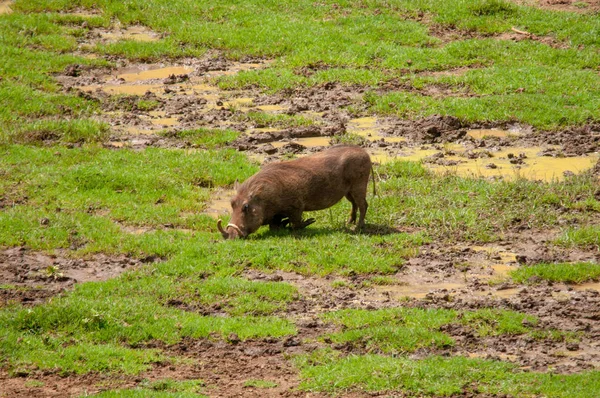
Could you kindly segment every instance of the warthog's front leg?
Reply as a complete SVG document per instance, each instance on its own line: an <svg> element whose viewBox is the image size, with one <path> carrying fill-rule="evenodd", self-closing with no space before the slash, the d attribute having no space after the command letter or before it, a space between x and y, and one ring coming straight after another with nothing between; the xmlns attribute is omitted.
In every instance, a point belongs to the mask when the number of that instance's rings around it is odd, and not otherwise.
<svg viewBox="0 0 600 398"><path fill-rule="evenodd" d="M310 218L305 220L302 219L302 211L298 211L293 213L289 216L289 219L291 224L291 228L295 230L302 229L315 222L316 221L314 218Z"/></svg>

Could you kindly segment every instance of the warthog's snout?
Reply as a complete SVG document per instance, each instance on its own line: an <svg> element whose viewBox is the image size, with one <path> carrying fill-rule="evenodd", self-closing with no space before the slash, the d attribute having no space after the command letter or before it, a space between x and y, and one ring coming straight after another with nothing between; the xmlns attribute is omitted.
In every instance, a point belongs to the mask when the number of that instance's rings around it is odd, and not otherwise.
<svg viewBox="0 0 600 398"><path fill-rule="evenodd" d="M246 237L246 234L236 225L231 223L227 225L226 229L223 229L222 224L222 220L218 219L217 223L217 227L224 239L231 239L242 238Z"/></svg>

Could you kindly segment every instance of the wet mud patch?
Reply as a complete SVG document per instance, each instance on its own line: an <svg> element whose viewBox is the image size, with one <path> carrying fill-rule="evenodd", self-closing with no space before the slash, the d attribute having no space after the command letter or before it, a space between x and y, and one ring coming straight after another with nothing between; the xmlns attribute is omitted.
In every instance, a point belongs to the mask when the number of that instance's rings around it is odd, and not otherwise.
<svg viewBox="0 0 600 398"><path fill-rule="evenodd" d="M231 207L230 203L231 199L235 196L236 192L235 190L218 190L212 194L210 203L207 206L202 212L202 214L208 215L213 218L218 219L223 217L231 212Z"/></svg>
<svg viewBox="0 0 600 398"><path fill-rule="evenodd" d="M144 262L123 255L112 257L101 254L94 255L88 259L71 259L61 255L49 255L39 252L34 252L22 247L16 247L0 252L0 307L13 303L28 305L37 305L58 294L72 288L74 284L91 281L101 281L116 277L126 271L140 266Z"/></svg>
<svg viewBox="0 0 600 398"><path fill-rule="evenodd" d="M65 375L60 375L47 371L20 377L11 376L7 371L0 369L0 384L2 388L1 392L7 396L20 397L42 398L55 397L69 397L82 396L102 390L122 388L133 386L137 383L133 378L112 374Z"/></svg>
<svg viewBox="0 0 600 398"><path fill-rule="evenodd" d="M503 298L493 296L443 292L431 295L428 300L412 301L408 305L414 305L421 308L441 308L467 310L477 310L487 308L510 310L535 316L539 321L535 324L528 324L524 321L523 325L531 328L531 332L515 335L479 336L460 325L451 325L444 327L443 331L450 334L456 341L455 354L514 362L527 370L562 373L573 373L600 367L600 353L598 339L600 332L600 315L598 311L600 299L600 293L596 290L587 290L579 291L570 286L562 284L541 284L517 288L517 293Z"/></svg>
<svg viewBox="0 0 600 398"><path fill-rule="evenodd" d="M137 377L137 385L142 384L138 381L143 378L146 384L150 381L167 379L178 380L200 380L205 384L200 392L212 397L259 397L270 396L293 397L307 397L307 392L297 390L300 383L298 371L290 359L294 355L308 353L318 348L316 344L304 341L299 336L280 339L267 338L258 340L241 341L234 333L224 339L196 339L186 338L176 344L167 346L161 343L149 343L146 348L160 348L168 355L182 358L188 363L184 365L159 364L152 370ZM350 392L343 395L351 398L373 396L361 392ZM312 397L328 397L328 394L312 393L308 394ZM261 385L255 381L264 381L266 385Z"/></svg>
<svg viewBox="0 0 600 398"><path fill-rule="evenodd" d="M149 146L173 148L203 148L202 144L186 138L184 132L205 129L216 131L233 131L240 137L220 144L250 153L258 162L267 163L294 155L302 156L338 143L355 143L368 149L376 163L398 160L424 161L435 172L492 178L558 180L588 170L596 163L600 140L600 127L593 124L550 132L539 131L514 123L470 124L450 116L432 116L416 120L406 120L390 117L379 118L367 116L363 98L365 87L329 83L314 87L290 90L271 95L262 94L256 90L222 91L216 84L214 78L269 66L269 61L232 62L212 54L202 59L186 59L176 65L154 64L133 64L111 71L83 71L72 73L68 70L57 78L67 90L77 90L81 95L100 101L104 110L103 119L112 126L113 134L105 146L112 148L124 147L142 149ZM384 90L398 89L388 82ZM438 86L428 86L427 90L439 90ZM451 95L443 89L440 95Z"/></svg>
<svg viewBox="0 0 600 398"><path fill-rule="evenodd" d="M346 309L361 309L372 310L405 307L449 309L459 311L474 311L485 309L515 311L536 317L536 322L523 321L523 326L529 331L517 333L482 335L462 324L451 324L443 326L440 331L450 336L455 342L452 347L419 349L408 356L413 359L421 359L431 355L456 355L513 362L526 371L556 372L565 374L600 368L600 311L600 283L589 283L578 285L540 282L532 285L517 285L509 277L509 272L527 264L542 261L597 261L598 253L557 248L545 243L537 233L529 239L522 236L499 244L476 246L461 245L450 247L435 244L425 245L418 256L409 260L397 274L383 277L376 275L337 276L333 275L321 278L280 271L269 273L247 269L243 276L252 280L281 281L294 285L300 293L300 299L289 305L285 315L296 320L299 327L298 338L308 347L322 348L324 345L347 354L364 354L373 351L360 343L334 343L323 337L339 331L337 327L322 320L321 315L328 312Z"/></svg>

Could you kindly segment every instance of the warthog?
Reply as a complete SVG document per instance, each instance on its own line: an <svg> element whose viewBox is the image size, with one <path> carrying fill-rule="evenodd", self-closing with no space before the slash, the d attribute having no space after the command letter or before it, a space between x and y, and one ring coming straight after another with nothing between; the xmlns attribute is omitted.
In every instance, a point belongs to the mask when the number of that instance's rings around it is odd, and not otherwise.
<svg viewBox="0 0 600 398"><path fill-rule="evenodd" d="M272 230L290 225L292 229L301 229L313 223L314 219L303 220L302 215L304 211L322 210L331 207L345 197L351 202L352 206L349 223L356 222L357 210L361 212L356 228L363 228L367 207L366 195L369 177L372 172L372 165L369 154L359 146L340 145L313 155L293 160L269 164L240 185L236 183L237 195L231 200L232 214L230 223L223 229L220 218L217 223L217 227L225 239L245 237L254 232L262 225L269 225ZM375 184L373 179L373 191L375 195Z"/></svg>

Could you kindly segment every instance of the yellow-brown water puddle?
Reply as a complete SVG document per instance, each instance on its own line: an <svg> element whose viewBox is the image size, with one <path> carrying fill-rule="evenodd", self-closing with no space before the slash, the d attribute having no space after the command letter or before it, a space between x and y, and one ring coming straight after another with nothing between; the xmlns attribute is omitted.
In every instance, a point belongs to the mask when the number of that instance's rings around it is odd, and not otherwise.
<svg viewBox="0 0 600 398"><path fill-rule="evenodd" d="M371 141L381 140L382 138L386 141L391 143L400 142L406 142L406 139L403 137L387 137L382 136L377 126L378 119L375 117L364 117L352 119L348 122L347 127L347 131L350 133L356 134L365 138Z"/></svg>
<svg viewBox="0 0 600 398"><path fill-rule="evenodd" d="M483 262L484 265L489 265L494 272L493 277L499 278L504 278L508 277L509 273L515 269L515 266L510 264L516 264L516 253L510 251L498 246L470 246L470 249L476 252L481 252L486 254L486 258Z"/></svg>
<svg viewBox="0 0 600 398"><path fill-rule="evenodd" d="M260 105L255 107L255 108L265 112L282 112L286 110L286 107L276 104L272 104L274 105Z"/></svg>
<svg viewBox="0 0 600 398"><path fill-rule="evenodd" d="M518 355L510 354L499 353L495 353L494 356L504 361L515 362L519 359ZM480 353L475 352L471 353L467 353L468 358L487 358L488 354L486 353Z"/></svg>
<svg viewBox="0 0 600 398"><path fill-rule="evenodd" d="M430 292L438 290L445 289L448 291L465 288L467 283L455 282L440 282L438 283L414 283L399 285L393 285L375 286L374 288L377 294L393 300L401 300L407 297L409 298L422 299L426 297ZM377 299L377 296L372 298Z"/></svg>
<svg viewBox="0 0 600 398"><path fill-rule="evenodd" d="M582 284L574 285L570 285L574 290L579 291L591 290L600 291L600 282L587 282Z"/></svg>
<svg viewBox="0 0 600 398"><path fill-rule="evenodd" d="M255 128L250 130L250 133L255 134L267 133L281 131L281 129L273 127L263 127L261 128Z"/></svg>
<svg viewBox="0 0 600 398"><path fill-rule="evenodd" d="M99 89L110 95L132 95L143 96L146 92L150 92L158 94L163 92L164 88L163 84L138 84L140 85L126 84L122 85L116 84L106 84L104 85L95 85L83 86L78 89L83 90L81 91L91 92L95 91Z"/></svg>
<svg viewBox="0 0 600 398"><path fill-rule="evenodd" d="M169 67L154 67L146 70L142 70L139 68L132 68L132 70L123 70L118 76L119 79L123 79L127 82L131 82L155 79L163 79L173 75L179 75L193 73L195 68L186 66L171 66Z"/></svg>
<svg viewBox="0 0 600 398"><path fill-rule="evenodd" d="M153 125L160 126L171 126L178 125L179 123L176 117L166 117L166 113L163 111L150 111L149 114L151 117L150 121Z"/></svg>
<svg viewBox="0 0 600 398"><path fill-rule="evenodd" d="M329 146L330 144L329 142L331 138L326 136L324 137L315 137L299 138L291 140L281 141L275 141L270 143L276 148L280 148L291 142L300 144L308 148L311 148L325 146Z"/></svg>
<svg viewBox="0 0 600 398"><path fill-rule="evenodd" d="M240 111L248 111L252 105L253 101L253 98L246 97L232 98L225 100L221 99L221 95L218 95L219 91L217 87L213 87L217 89L212 92L210 91L202 93L195 92L196 95L198 95L207 100L206 109L208 110L212 109L231 108L235 108Z"/></svg>
<svg viewBox="0 0 600 398"><path fill-rule="evenodd" d="M597 155L562 158L537 155L545 148L537 147L512 147L495 152L490 152L493 157L488 157L472 159L460 155L464 153L466 149L452 144L448 149L456 151L456 155L445 156L443 160L459 162L455 165L447 166L427 163L427 167L438 173L446 173L450 172L465 177L493 177L511 180L522 178L533 180L540 180L548 182L555 180L563 180L565 172L581 173L593 167L598 159ZM419 161L439 152L439 150L414 148L398 154L391 154L383 150L375 151L372 157L374 161L381 163L397 160ZM522 164L513 164L515 158L518 158L522 153L524 157Z"/></svg>
<svg viewBox="0 0 600 398"><path fill-rule="evenodd" d="M143 42L150 42L159 40L159 35L148 28L144 26L130 26L126 28L112 31L99 32L102 38L108 41L131 40Z"/></svg>
<svg viewBox="0 0 600 398"><path fill-rule="evenodd" d="M231 207L230 200L235 196L236 192L235 190L220 190L215 192L212 196L211 201L207 207L207 208L201 213L217 219L223 216L229 215L231 211Z"/></svg>
<svg viewBox="0 0 600 398"><path fill-rule="evenodd" d="M487 137L507 138L513 136L515 137L519 134L510 131L497 129L473 129L467 131L467 135L477 140L481 140Z"/></svg>
<svg viewBox="0 0 600 398"><path fill-rule="evenodd" d="M11 4L12 6L13 1L11 0L7 1L0 1L0 14L8 14L12 13Z"/></svg>
<svg viewBox="0 0 600 398"><path fill-rule="evenodd" d="M132 127L130 126L125 129L126 132L131 135L152 135L156 134L156 130L152 129L143 128L137 127Z"/></svg>
<svg viewBox="0 0 600 398"><path fill-rule="evenodd" d="M480 159L473 159L455 166L449 166L459 175L464 176L501 177L505 179L513 179L524 178L534 180L541 180L549 182L555 180L560 180L564 179L564 172L568 171L578 174L587 170L594 166L598 159L597 156L586 156L563 158L557 158L537 155L544 149L540 147L526 148L513 147L494 153L494 158ZM522 154L525 155L524 164L517 165L511 164L510 155L518 156ZM491 163L497 165L496 170L485 166ZM465 160L465 158L448 157L449 160Z"/></svg>

